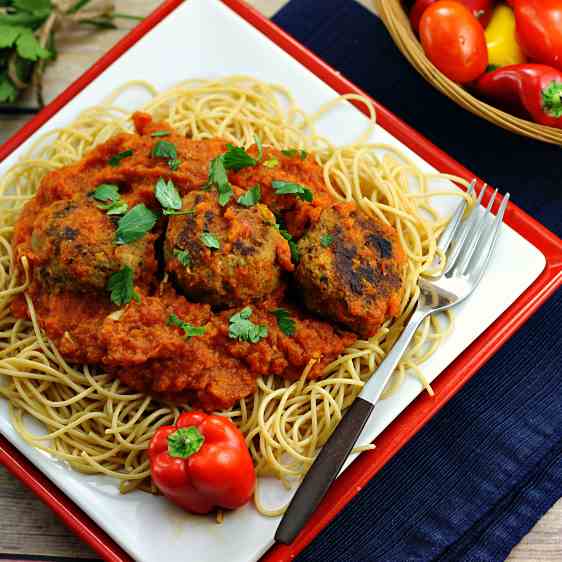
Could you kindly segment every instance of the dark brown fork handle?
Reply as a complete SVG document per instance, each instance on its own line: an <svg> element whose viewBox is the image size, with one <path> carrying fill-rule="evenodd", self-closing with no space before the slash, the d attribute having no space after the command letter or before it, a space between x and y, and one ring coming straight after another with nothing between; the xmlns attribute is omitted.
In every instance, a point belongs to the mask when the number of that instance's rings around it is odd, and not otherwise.
<svg viewBox="0 0 562 562"><path fill-rule="evenodd" d="M356 442L374 407L372 403L358 397L353 403L321 450L290 503L276 531L275 540L280 543L291 544L315 510L336 477Z"/></svg>

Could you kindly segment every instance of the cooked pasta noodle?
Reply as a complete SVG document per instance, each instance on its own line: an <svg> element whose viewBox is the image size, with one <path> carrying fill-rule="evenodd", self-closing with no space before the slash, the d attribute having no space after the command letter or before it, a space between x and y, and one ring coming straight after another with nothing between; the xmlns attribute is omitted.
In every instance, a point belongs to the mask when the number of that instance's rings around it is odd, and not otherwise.
<svg viewBox="0 0 562 562"><path fill-rule="evenodd" d="M369 100L356 95L340 96L311 115L304 114L286 89L240 75L217 80L190 80L160 94L146 82L129 83L112 94L102 105L84 111L72 124L42 136L0 181L0 197L3 203L0 226L0 374L4 376L0 392L9 402L14 428L29 443L68 463L75 469L88 474L105 474L119 479L123 493L136 488L151 489L149 465L145 452L155 430L161 425L173 423L181 408L132 391L118 380L89 366L68 365L52 343L42 333L30 298L26 295L30 321L15 319L9 305L15 295L27 289L28 263L18 264L26 275L17 275L11 240L15 222L22 205L34 195L45 173L81 159L87 151L119 132L132 130L129 111L118 107L119 98L132 88L145 90L152 98L142 109L158 120L166 120L181 133L196 139L220 137L246 147L253 144L256 134L264 144L279 148L295 147L312 152L323 170L326 187L337 200L356 201L363 211L396 228L407 257L405 289L398 318L386 321L373 338L358 341L326 369L325 378L309 381L305 375L314 363L310 363L296 383L273 376L259 377L255 394L222 414L231 418L245 435L259 475L274 475L287 484L302 476L342 416L399 335L418 299L418 276L439 274L444 262L435 244L447 222L431 205L432 197L448 195L452 192L430 192L429 183L436 175L425 174L411 159L391 145L368 142L375 123L375 110ZM426 318L382 398L398 390L404 378L413 373L431 394L433 392L420 367L452 329L452 315ZM339 147L317 133L316 122L335 105L351 101L363 103L371 116L370 125L355 143ZM25 423L28 416L40 422L47 432L37 435ZM283 508L271 511L262 505L256 493L256 505L263 514L277 515ZM465 180L442 175L463 185Z"/></svg>

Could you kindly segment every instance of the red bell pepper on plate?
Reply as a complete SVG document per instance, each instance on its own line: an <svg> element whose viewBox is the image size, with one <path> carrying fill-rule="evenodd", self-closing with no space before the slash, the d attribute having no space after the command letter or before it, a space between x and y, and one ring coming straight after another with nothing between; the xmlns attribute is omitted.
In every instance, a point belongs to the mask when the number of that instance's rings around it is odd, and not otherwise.
<svg viewBox="0 0 562 562"><path fill-rule="evenodd" d="M535 64L517 64L503 67L483 75L476 83L475 87L480 94L491 101L510 110L517 108L529 114L536 123L562 129L562 72L557 69L545 65Z"/></svg>
<svg viewBox="0 0 562 562"><path fill-rule="evenodd" d="M200 514L208 513L217 508L234 509L246 504L251 498L254 490L256 478L252 460L243 436L236 426L228 418L199 412L188 412L179 416L175 426L164 426L158 429L152 439L148 450L153 482L166 497L189 512Z"/></svg>

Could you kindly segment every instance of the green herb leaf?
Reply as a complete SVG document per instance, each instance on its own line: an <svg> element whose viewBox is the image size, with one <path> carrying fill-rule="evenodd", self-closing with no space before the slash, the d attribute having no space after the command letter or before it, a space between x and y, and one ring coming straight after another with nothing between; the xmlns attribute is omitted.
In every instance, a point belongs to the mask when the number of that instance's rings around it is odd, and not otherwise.
<svg viewBox="0 0 562 562"><path fill-rule="evenodd" d="M118 272L113 273L109 279L107 286L107 289L110 293L111 302L118 306L123 306L129 303L133 299L140 304L140 297L134 289L133 281L134 277L133 270L128 266L126 266Z"/></svg>
<svg viewBox="0 0 562 562"><path fill-rule="evenodd" d="M216 187L219 195L218 197L218 201L221 206L225 206L233 195L232 188L228 180L228 178L224 164L224 154L212 160L210 165L209 172L208 184Z"/></svg>
<svg viewBox="0 0 562 562"><path fill-rule="evenodd" d="M263 166L268 167L266 168L272 169L278 166L279 166L279 160L276 158L272 158L263 162Z"/></svg>
<svg viewBox="0 0 562 562"><path fill-rule="evenodd" d="M277 195L293 194L297 196L303 200L310 202L313 200L313 195L311 191L307 188L299 184L294 183L290 182L280 181L276 181L272 181L272 186L275 191Z"/></svg>
<svg viewBox="0 0 562 562"><path fill-rule="evenodd" d="M204 443L204 437L195 426L191 426L187 427L182 427L171 433L168 437L168 456L185 459L198 452Z"/></svg>
<svg viewBox="0 0 562 562"><path fill-rule="evenodd" d="M140 239L153 228L157 220L157 215L143 204L138 204L126 213L119 221L116 233L116 243L120 245L130 243Z"/></svg>
<svg viewBox="0 0 562 562"><path fill-rule="evenodd" d="M301 160L305 160L308 155L308 152L304 150L300 150L300 156Z"/></svg>
<svg viewBox="0 0 562 562"><path fill-rule="evenodd" d="M157 141L154 145L151 152L151 156L157 158L177 159L177 153L176 146L172 143L168 141Z"/></svg>
<svg viewBox="0 0 562 562"><path fill-rule="evenodd" d="M48 16L52 9L52 5L50 0L13 0L13 7L36 15Z"/></svg>
<svg viewBox="0 0 562 562"><path fill-rule="evenodd" d="M168 161L168 165L171 170L173 171L177 171L181 163L181 161L180 160L176 158L177 159L171 159Z"/></svg>
<svg viewBox="0 0 562 562"><path fill-rule="evenodd" d="M21 33L20 33L16 41L16 46L18 54L23 58L28 60L35 61L42 59L46 59L50 58L51 54L48 50L41 46L39 42L31 30L27 29Z"/></svg>
<svg viewBox="0 0 562 562"><path fill-rule="evenodd" d="M240 147L235 147L231 144L227 144L228 151L223 156L223 160L225 169L230 169L239 170L246 167L251 167L256 165L257 161L247 153L245 149Z"/></svg>
<svg viewBox="0 0 562 562"><path fill-rule="evenodd" d="M115 167L119 165L123 159L127 158L133 155L133 151L129 149L130 150L123 151L111 157L108 161L109 165L113 167Z"/></svg>
<svg viewBox="0 0 562 562"><path fill-rule="evenodd" d="M297 155L298 154L298 150L296 149L286 149L281 151L282 153L283 154L288 157L293 157Z"/></svg>
<svg viewBox="0 0 562 562"><path fill-rule="evenodd" d="M150 134L152 135L149 136L154 137L164 137L172 135L170 131L163 130L161 131L156 131Z"/></svg>
<svg viewBox="0 0 562 562"><path fill-rule="evenodd" d="M14 102L17 98L18 94L18 90L9 78L5 73L0 73L0 103L10 103Z"/></svg>
<svg viewBox="0 0 562 562"><path fill-rule="evenodd" d="M206 332L206 326L195 326L182 320L174 314L171 314L168 319L166 323L168 325L172 325L181 328L184 332L186 339L196 336L203 336Z"/></svg>
<svg viewBox="0 0 562 562"><path fill-rule="evenodd" d="M106 209L106 215L121 215L125 214L128 210L128 203L122 200L119 200L115 202L108 205L110 206L98 205L98 207Z"/></svg>
<svg viewBox="0 0 562 562"><path fill-rule="evenodd" d="M233 339L238 339L238 341L245 341L253 343L257 343L268 335L268 330L266 325L256 325L249 319L252 314L252 310L251 307L247 307L230 317L229 322L229 337Z"/></svg>
<svg viewBox="0 0 562 562"><path fill-rule="evenodd" d="M96 200L101 201L108 201L112 203L117 201L120 199L119 188L117 185L111 184L100 184L95 190L92 195Z"/></svg>
<svg viewBox="0 0 562 562"><path fill-rule="evenodd" d="M329 234L325 234L320 237L320 242L322 246L326 248L330 246L332 244L333 240L333 236L332 236Z"/></svg>
<svg viewBox="0 0 562 562"><path fill-rule="evenodd" d="M8 48L12 47L21 33L26 29L18 26L4 25L0 25L0 49Z"/></svg>
<svg viewBox="0 0 562 562"><path fill-rule="evenodd" d="M250 207L254 205L260 201L261 197L261 189L259 185L255 185L255 186L248 190L243 195L238 198L237 202L241 205L246 207Z"/></svg>
<svg viewBox="0 0 562 562"><path fill-rule="evenodd" d="M195 209L176 210L172 209L163 209L163 214L167 216L171 216L184 215L194 214L196 212Z"/></svg>
<svg viewBox="0 0 562 562"><path fill-rule="evenodd" d="M174 183L170 179L167 183L163 178L159 178L155 187L155 196L164 209L169 209L180 210L182 206L182 202L181 197Z"/></svg>
<svg viewBox="0 0 562 562"><path fill-rule="evenodd" d="M289 313L286 309L280 308L276 308L273 312L277 319L277 323L279 327L284 334L288 336L293 336L296 330L296 321L290 317Z"/></svg>
<svg viewBox="0 0 562 562"><path fill-rule="evenodd" d="M260 138L256 135L254 135L255 143L257 147L258 152L258 156L257 160L258 162L262 160L263 154L263 149L262 144Z"/></svg>
<svg viewBox="0 0 562 562"><path fill-rule="evenodd" d="M278 224L276 226L281 234L288 242L290 248L292 260L297 264L300 260L300 256L298 250L298 243L294 240L292 236L287 230L280 228Z"/></svg>
<svg viewBox="0 0 562 562"><path fill-rule="evenodd" d="M181 265L185 267L190 267L192 263L192 261L189 252L186 250L181 250L176 248L173 252L174 256L177 258Z"/></svg>
<svg viewBox="0 0 562 562"><path fill-rule="evenodd" d="M220 241L211 233L205 232L201 234L200 238L203 243L203 244L211 249L216 249L216 250L220 249Z"/></svg>

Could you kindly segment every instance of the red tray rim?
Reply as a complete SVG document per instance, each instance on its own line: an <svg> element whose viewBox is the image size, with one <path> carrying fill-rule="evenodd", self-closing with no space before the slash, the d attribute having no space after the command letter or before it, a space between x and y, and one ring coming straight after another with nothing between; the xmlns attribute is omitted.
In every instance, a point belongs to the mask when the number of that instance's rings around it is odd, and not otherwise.
<svg viewBox="0 0 562 562"><path fill-rule="evenodd" d="M562 240L514 205L510 203L505 219L508 224L539 249L547 259L545 269L528 289L432 383L436 396L420 395L377 439L377 451L365 453L358 457L335 483L314 515L292 545L275 545L261 560L269 562L292 559L319 534L322 530L366 484L443 406L545 301L562 285ZM106 560L113 562L130 562L132 558L36 467L2 436L0 436L0 462L46 503L68 527ZM183 2L183 0L167 0L122 39L36 116L0 147L0 162L4 159L132 46ZM369 96L329 66L256 10L240 0L220 0L227 6L339 93L356 93ZM377 111L377 120L386 130L439 170L469 179L476 176L374 100ZM364 111L360 104L356 104L359 110Z"/></svg>

